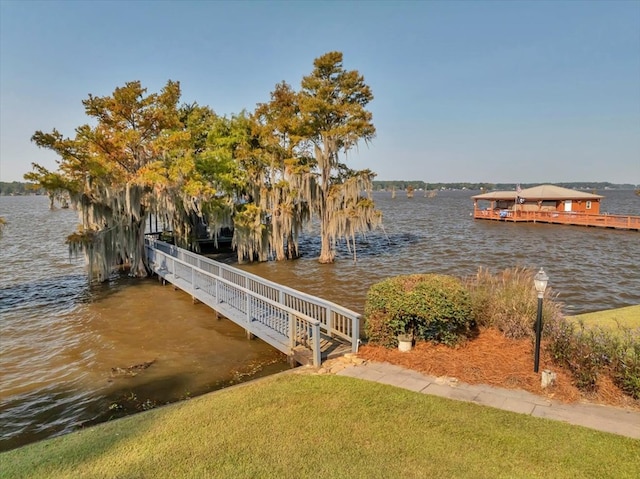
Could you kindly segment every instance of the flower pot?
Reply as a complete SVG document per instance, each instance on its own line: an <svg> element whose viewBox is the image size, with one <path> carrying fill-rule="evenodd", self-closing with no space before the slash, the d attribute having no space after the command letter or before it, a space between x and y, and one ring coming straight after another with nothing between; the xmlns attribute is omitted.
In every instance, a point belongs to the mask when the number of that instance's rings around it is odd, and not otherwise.
<svg viewBox="0 0 640 479"><path fill-rule="evenodd" d="M413 340L411 336L407 336L402 335L398 336L398 347L399 351L403 352L407 352L411 350L412 348L412 344Z"/></svg>

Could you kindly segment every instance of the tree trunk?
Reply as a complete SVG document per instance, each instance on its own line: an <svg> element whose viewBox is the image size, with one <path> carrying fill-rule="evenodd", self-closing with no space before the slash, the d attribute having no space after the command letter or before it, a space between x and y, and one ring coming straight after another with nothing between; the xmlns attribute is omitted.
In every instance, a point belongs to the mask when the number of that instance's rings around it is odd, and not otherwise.
<svg viewBox="0 0 640 479"><path fill-rule="evenodd" d="M299 257L298 246L297 248L297 243L294 239L293 235L290 231L287 238L287 258L290 259L296 259Z"/></svg>
<svg viewBox="0 0 640 479"><path fill-rule="evenodd" d="M325 205L322 214L322 218L320 227L321 231L321 249L320 256L318 260L320 264L328 264L334 262L335 254L333 247L329 228L330 226L330 216Z"/></svg>
<svg viewBox="0 0 640 479"><path fill-rule="evenodd" d="M330 147L330 142L328 138L323 138L323 148L315 147L316 158L321 168L321 178L320 213L321 247L321 252L318 261L323 264L333 263L335 255L331 241L331 217L335 212L331 210L329 202L329 195L331 184L331 176L333 152Z"/></svg>
<svg viewBox="0 0 640 479"><path fill-rule="evenodd" d="M272 234L273 248L275 252L276 260L281 261L286 259L286 256L284 242L284 235L283 233L282 222L280 218L280 213L276 210L272 216Z"/></svg>
<svg viewBox="0 0 640 479"><path fill-rule="evenodd" d="M330 238L328 233L324 229L321 233L321 240L322 242L320 256L318 260L320 264L326 264L333 263L334 261L335 254L330 245Z"/></svg>
<svg viewBox="0 0 640 479"><path fill-rule="evenodd" d="M132 256L129 275L135 277L145 277L149 276L150 270L147 265L146 249L144 240L145 236L145 231L146 217L132 226L136 229L136 250Z"/></svg>

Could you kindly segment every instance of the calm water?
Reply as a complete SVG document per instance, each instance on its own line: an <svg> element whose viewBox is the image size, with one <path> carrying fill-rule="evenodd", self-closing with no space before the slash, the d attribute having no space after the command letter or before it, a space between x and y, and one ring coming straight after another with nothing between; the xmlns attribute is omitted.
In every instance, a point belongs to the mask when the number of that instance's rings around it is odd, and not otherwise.
<svg viewBox="0 0 640 479"><path fill-rule="evenodd" d="M152 280L136 280L115 276L106 284L88 286L82 261L70 261L64 239L76 226L76 213L71 210L50 210L45 197L0 197L0 214L9 222L0 241L0 451L107 419L224 387L231 384L288 368L284 356L261 341L245 339L243 330L226 320L217 320L205 304L193 305L189 296ZM569 314L640 304L640 232L551 225L497 223L470 219L473 191L440 192L435 198L397 196L394 200L389 193L377 193L374 199L384 214L384 231L373 232L358 241L357 261L342 247L335 265L320 265L315 260L320 250L318 241L307 236L300 242L304 257L296 261L242 265L243 269L362 312L368 286L387 277L400 274L434 272L462 276L475 273L480 266L495 271L514 266L545 267L551 285ZM640 215L640 199L631 191L604 191L603 212ZM147 362L154 362L134 377L113 374L112 368L124 368Z"/></svg>

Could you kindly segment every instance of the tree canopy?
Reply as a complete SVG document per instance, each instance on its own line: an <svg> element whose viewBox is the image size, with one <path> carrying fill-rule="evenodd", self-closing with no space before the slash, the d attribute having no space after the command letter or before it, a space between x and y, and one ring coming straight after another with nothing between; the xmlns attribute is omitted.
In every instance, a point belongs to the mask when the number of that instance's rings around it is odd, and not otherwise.
<svg viewBox="0 0 640 479"><path fill-rule="evenodd" d="M25 175L26 179L35 180L45 188L66 189L81 215L81 224L78 232L68 238L71 249L87 253L91 273L95 272L100 279L105 279L115 264L129 263L132 276L146 276L144 248L144 226L149 212L162 201L165 188L169 183L163 163L181 143L178 110L180 88L178 83L169 81L160 93L147 95L140 82L131 82L115 90L112 96L98 97L91 95L83 102L85 113L96 121L95 127L87 124L77 127L75 138L66 138L56 130L50 133L36 132L31 139L39 146L55 151L59 156L59 172L51 173L38 165L34 165L34 173Z"/></svg>
<svg viewBox="0 0 640 479"><path fill-rule="evenodd" d="M305 138L312 144L315 163L317 184L316 199L312 204L320 219L322 245L319 261L326 263L334 261L336 240L340 238L354 239L355 234L375 226L381 221L381 214L376 211L370 198L360 198L360 191L371 191L371 181L375 175L369 170L355 171L348 168L346 164L340 162L340 153L346 154L362 140L366 143L372 140L375 135L371 112L364 108L373 98L371 90L364 82L364 77L354 70L348 71L342 66L343 56L341 52L331 52L315 59L313 72L303 78L299 98L301 136Z"/></svg>
<svg viewBox="0 0 640 479"><path fill-rule="evenodd" d="M170 80L159 93L150 93L137 81L127 83L106 97L90 95L82 102L86 113L94 122L77 127L73 137L64 137L59 131L35 132L31 141L58 154L58 171L52 172L37 164L24 178L47 190L52 201L64 194L79 211L81 221L78 231L67 238L72 252L86 254L92 275L104 280L116 265L127 264L133 276L146 276L144 243L147 221L152 214L172 235L177 245L197 250L203 232L215 240L223 227L233 229L233 245L240 261L296 258L299 254L298 239L303 228L317 216L322 240L321 263L334 261L336 241L343 239L355 246L355 235L378 225L382 218L368 195L374 175L370 170L353 171L345 163L347 153L362 141L368 143L376 136L371 113L364 108L374 98L362 75L344 69L340 52L330 52L315 60L313 72L302 79L300 92L283 82L276 85L268 102L258 104L254 111L222 116L196 103L180 105L180 83Z"/></svg>

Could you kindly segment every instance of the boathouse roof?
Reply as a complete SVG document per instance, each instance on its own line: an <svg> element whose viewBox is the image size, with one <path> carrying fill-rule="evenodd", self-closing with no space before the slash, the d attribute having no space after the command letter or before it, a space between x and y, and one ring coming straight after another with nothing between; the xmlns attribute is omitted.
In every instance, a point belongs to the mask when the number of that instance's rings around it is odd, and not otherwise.
<svg viewBox="0 0 640 479"><path fill-rule="evenodd" d="M472 198L478 200L515 200L517 195L528 200L595 200L603 198L604 196L547 184L524 189L519 193L515 191L496 191L473 196Z"/></svg>

